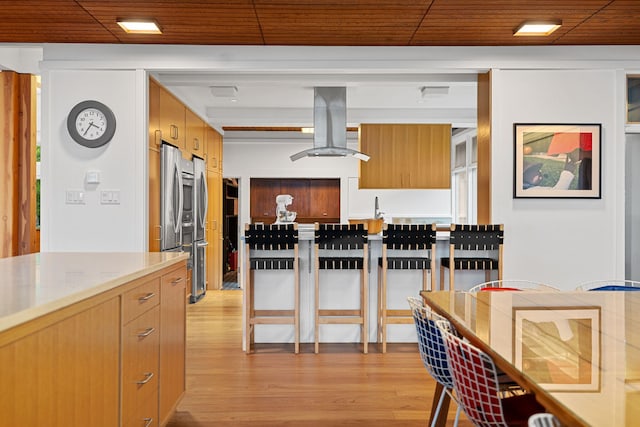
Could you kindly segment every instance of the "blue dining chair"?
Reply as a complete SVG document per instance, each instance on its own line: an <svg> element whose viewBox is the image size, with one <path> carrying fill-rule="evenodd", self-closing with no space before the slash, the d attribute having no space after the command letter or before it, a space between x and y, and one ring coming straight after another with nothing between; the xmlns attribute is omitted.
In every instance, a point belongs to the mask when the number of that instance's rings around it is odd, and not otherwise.
<svg viewBox="0 0 640 427"><path fill-rule="evenodd" d="M640 291L640 282L631 280L624 280L614 279L612 280L604 280L592 281L584 283L578 286L575 290L586 291Z"/></svg>
<svg viewBox="0 0 640 427"><path fill-rule="evenodd" d="M453 392L453 380L449 368L446 356L445 343L439 330L436 326L435 321L448 322L446 319L434 312L427 306L425 306L421 298L411 297L407 297L410 306L418 337L418 345L421 358L424 365L428 372L443 388L443 392L434 411L432 407L432 427L436 424L445 397L445 393L450 396L451 400L457 403L457 399ZM458 405L453 426L457 426L459 420L460 406Z"/></svg>

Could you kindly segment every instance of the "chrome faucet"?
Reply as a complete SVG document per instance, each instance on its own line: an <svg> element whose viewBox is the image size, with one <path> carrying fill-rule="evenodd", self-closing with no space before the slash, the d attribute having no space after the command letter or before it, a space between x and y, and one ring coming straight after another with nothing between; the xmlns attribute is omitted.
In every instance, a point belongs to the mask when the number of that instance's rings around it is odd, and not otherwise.
<svg viewBox="0 0 640 427"><path fill-rule="evenodd" d="M379 206L379 201L377 195L375 198L374 217L376 219L378 219L383 217L384 212L380 211Z"/></svg>

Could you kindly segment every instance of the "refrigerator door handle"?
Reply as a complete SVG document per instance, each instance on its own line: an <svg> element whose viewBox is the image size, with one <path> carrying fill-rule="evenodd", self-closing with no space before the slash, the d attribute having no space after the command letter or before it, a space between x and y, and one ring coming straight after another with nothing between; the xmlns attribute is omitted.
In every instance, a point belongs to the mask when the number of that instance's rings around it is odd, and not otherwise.
<svg viewBox="0 0 640 427"><path fill-rule="evenodd" d="M174 216L174 232L178 234L181 224L181 214L182 208L181 203L181 192L182 190L180 180L180 172L176 164L174 164L174 174L173 187L172 198L174 210L173 214ZM177 206L175 205L177 201Z"/></svg>
<svg viewBox="0 0 640 427"><path fill-rule="evenodd" d="M208 210L208 190L207 179L204 172L201 172L201 180L203 185L204 195L204 211L203 216L201 219L201 223L204 224L205 222Z"/></svg>

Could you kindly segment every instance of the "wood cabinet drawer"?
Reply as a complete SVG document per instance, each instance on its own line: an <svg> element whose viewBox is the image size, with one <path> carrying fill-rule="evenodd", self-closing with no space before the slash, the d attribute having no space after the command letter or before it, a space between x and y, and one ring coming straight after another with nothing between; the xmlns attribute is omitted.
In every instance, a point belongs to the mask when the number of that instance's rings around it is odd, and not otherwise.
<svg viewBox="0 0 640 427"><path fill-rule="evenodd" d="M152 395L156 396L155 400L156 404L152 417L157 419L157 402L160 342L160 307L158 305L128 323L123 329L123 351L122 358L123 398L122 402L123 412L123 420L129 420L136 415L138 410Z"/></svg>
<svg viewBox="0 0 640 427"><path fill-rule="evenodd" d="M145 311L159 304L160 278L156 278L137 287L127 292L123 296L123 323L125 324L138 316Z"/></svg>
<svg viewBox="0 0 640 427"><path fill-rule="evenodd" d="M171 271L167 274L166 274L161 277L161 284L163 293L167 286L174 288L175 287L182 287L182 288L186 286L186 269L182 268Z"/></svg>
<svg viewBox="0 0 640 427"><path fill-rule="evenodd" d="M123 427L158 427L159 423L158 421L157 410L158 407L157 402L158 394L156 388L141 405L134 409L134 413L132 413L130 419L125 419L123 423Z"/></svg>

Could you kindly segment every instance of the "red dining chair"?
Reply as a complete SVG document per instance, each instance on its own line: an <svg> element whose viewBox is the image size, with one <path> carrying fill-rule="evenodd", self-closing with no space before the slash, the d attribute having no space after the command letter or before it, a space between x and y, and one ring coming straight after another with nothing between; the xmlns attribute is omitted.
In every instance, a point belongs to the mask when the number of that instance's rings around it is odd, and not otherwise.
<svg viewBox="0 0 640 427"><path fill-rule="evenodd" d="M546 411L531 394L522 394L503 398L500 389L496 367L492 359L478 348L458 337L452 333L449 322L436 321L437 326L441 332L446 344L446 353L453 379L454 388L459 404L471 422L477 427L527 427L529 416Z"/></svg>
<svg viewBox="0 0 640 427"><path fill-rule="evenodd" d="M468 290L468 292L491 291L530 291L553 292L560 291L556 287L538 282L526 280L511 279L509 280L497 280L485 282L474 286Z"/></svg>

